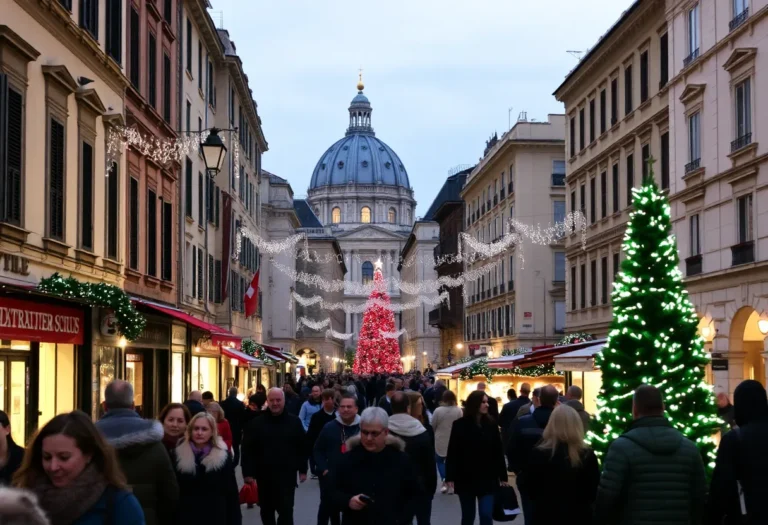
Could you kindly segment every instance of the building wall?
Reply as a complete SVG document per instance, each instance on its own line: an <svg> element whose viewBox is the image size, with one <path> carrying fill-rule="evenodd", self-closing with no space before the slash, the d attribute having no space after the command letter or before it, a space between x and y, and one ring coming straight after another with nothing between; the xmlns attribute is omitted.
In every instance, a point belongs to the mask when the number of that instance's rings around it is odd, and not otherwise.
<svg viewBox="0 0 768 525"><path fill-rule="evenodd" d="M440 352L436 359L432 355L428 356L431 363L445 364L454 359L467 355L464 343L464 299L461 286L447 289L449 296L449 305L441 305L433 309L441 318L445 317L448 322L441 322L439 326L440 340ZM464 204L455 204L449 212L443 215L438 219L440 239L438 253L440 257L453 256L457 255L459 236L465 226ZM459 275L463 271L462 263L450 261L443 264L438 264L435 268L438 277Z"/></svg>

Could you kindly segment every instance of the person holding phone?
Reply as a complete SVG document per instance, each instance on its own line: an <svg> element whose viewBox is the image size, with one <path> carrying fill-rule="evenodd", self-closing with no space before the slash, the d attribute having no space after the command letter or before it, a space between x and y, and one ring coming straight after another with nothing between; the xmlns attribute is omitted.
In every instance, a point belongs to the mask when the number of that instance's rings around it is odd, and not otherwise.
<svg viewBox="0 0 768 525"><path fill-rule="evenodd" d="M366 408L360 419L360 434L347 440L347 452L340 458L334 477L334 500L343 512L343 525L389 525L397 523L409 523L408 518L413 516L416 502L422 497L423 489L419 484L411 463L404 451L405 445L402 440L389 434L389 417L384 409L377 407Z"/></svg>

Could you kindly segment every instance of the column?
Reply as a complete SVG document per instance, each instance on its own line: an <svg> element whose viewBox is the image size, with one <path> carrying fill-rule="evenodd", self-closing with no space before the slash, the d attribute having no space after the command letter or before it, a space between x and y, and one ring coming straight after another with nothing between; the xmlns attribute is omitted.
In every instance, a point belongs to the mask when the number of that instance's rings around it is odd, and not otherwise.
<svg viewBox="0 0 768 525"><path fill-rule="evenodd" d="M391 270L391 274L393 278L396 277L398 264L394 261L396 261L395 257L399 256L399 252L395 250L391 250L390 252L392 259L391 266L390 264ZM394 292L396 289L393 283L390 283L390 293Z"/></svg>
<svg viewBox="0 0 768 525"><path fill-rule="evenodd" d="M350 261L349 266L350 278L352 282L356 282L357 281L356 276L356 266L357 266L355 262L355 250L350 250L349 255L350 253Z"/></svg>
<svg viewBox="0 0 768 525"><path fill-rule="evenodd" d="M346 319L345 332L349 334L352 330L351 323L351 315L348 311L346 314Z"/></svg>

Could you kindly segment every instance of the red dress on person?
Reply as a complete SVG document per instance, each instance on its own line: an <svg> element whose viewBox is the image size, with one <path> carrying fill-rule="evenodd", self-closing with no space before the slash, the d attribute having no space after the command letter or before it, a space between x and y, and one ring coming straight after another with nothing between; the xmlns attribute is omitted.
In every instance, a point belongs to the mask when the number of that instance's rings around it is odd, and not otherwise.
<svg viewBox="0 0 768 525"><path fill-rule="evenodd" d="M230 451L233 445L233 438L230 425L226 419L223 419L217 423L217 431L219 436L223 439L227 446Z"/></svg>

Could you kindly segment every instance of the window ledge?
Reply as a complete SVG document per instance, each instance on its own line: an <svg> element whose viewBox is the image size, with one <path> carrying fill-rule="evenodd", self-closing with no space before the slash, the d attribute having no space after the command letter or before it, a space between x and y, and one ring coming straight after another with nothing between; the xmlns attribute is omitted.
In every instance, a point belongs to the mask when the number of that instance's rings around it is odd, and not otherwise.
<svg viewBox="0 0 768 525"><path fill-rule="evenodd" d="M70 246L58 240L47 237L43 238L43 246L46 251L62 257L67 257L69 253Z"/></svg>
<svg viewBox="0 0 768 525"><path fill-rule="evenodd" d="M198 87L198 91L199 95L202 100L205 100L205 95L202 88L199 85Z"/></svg>
<svg viewBox="0 0 768 525"><path fill-rule="evenodd" d="M630 122L634 117L635 113L639 108L635 108L622 119L622 122Z"/></svg>
<svg viewBox="0 0 768 525"><path fill-rule="evenodd" d="M203 226L199 224L197 226L198 230L200 233L204 233L205 230Z"/></svg>
<svg viewBox="0 0 768 525"><path fill-rule="evenodd" d="M8 223L0 222L0 239L10 241L15 244L22 244L26 243L30 232L18 226Z"/></svg>
<svg viewBox="0 0 768 525"><path fill-rule="evenodd" d="M185 219L188 224L194 224L194 219L188 215L185 215Z"/></svg>
<svg viewBox="0 0 768 525"><path fill-rule="evenodd" d="M160 283L160 287L162 291L168 292L172 291L174 288L173 282L165 280L161 280Z"/></svg>
<svg viewBox="0 0 768 525"><path fill-rule="evenodd" d="M163 17L162 22L163 33L168 37L170 43L172 43L176 40L176 36L174 33L170 23L166 20Z"/></svg>
<svg viewBox="0 0 768 525"><path fill-rule="evenodd" d="M650 106L652 102L652 98L650 97L649 97L636 108L635 111L641 112Z"/></svg>
<svg viewBox="0 0 768 525"><path fill-rule="evenodd" d="M102 266L107 270L119 274L122 265L117 261L110 259L106 258L102 258Z"/></svg>
<svg viewBox="0 0 768 525"><path fill-rule="evenodd" d="M701 167L686 174L681 179L686 183L686 187L694 186L703 180L705 171L705 167Z"/></svg>
<svg viewBox="0 0 768 525"><path fill-rule="evenodd" d="M748 161L749 160L753 160L755 156L758 148L758 142L753 142L743 147L738 149L727 155L729 159L733 160L734 166L738 160L744 157L749 157Z"/></svg>
<svg viewBox="0 0 768 525"><path fill-rule="evenodd" d="M597 144L597 140L598 139L594 140L588 145L588 149L593 149Z"/></svg>
<svg viewBox="0 0 768 525"><path fill-rule="evenodd" d="M142 277L146 285L150 287L155 288L160 284L160 280L156 277L146 274Z"/></svg>
<svg viewBox="0 0 768 525"><path fill-rule="evenodd" d="M87 264L93 266L96 264L97 256L90 251L80 248L75 248L75 258L79 261Z"/></svg>

